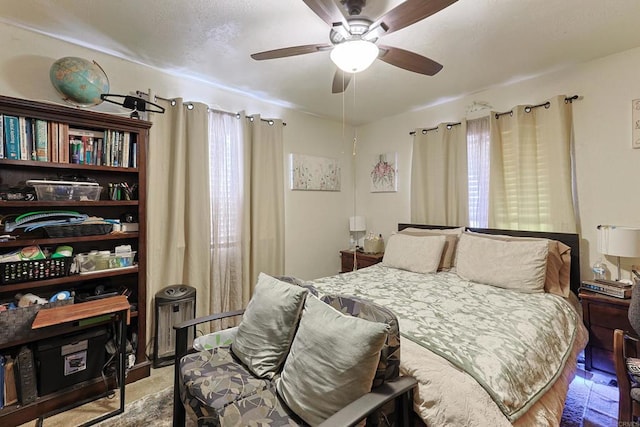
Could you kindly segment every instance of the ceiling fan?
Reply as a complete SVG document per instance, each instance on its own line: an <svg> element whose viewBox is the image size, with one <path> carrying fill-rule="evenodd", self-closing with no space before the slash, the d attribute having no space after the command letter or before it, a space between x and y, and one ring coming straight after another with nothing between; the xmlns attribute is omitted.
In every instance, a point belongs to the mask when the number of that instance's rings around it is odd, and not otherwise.
<svg viewBox="0 0 640 427"><path fill-rule="evenodd" d="M334 76L331 93L340 93L345 90L354 72L359 72L366 68L377 58L389 64L414 72L431 76L439 72L443 66L435 61L418 54L399 48L377 44L379 38L413 24L432 15L456 2L458 0L406 0L380 17L374 20L360 15L366 4L366 0L338 0L344 7L348 17L342 13L335 0L303 0L308 7L330 26L330 44L303 45L260 52L250 55L254 60L265 60L331 50L331 58L336 64L340 64ZM369 58L362 64L353 64L341 65L340 54L347 60L352 60L361 53L363 48L369 50ZM353 50L344 53L348 48Z"/></svg>

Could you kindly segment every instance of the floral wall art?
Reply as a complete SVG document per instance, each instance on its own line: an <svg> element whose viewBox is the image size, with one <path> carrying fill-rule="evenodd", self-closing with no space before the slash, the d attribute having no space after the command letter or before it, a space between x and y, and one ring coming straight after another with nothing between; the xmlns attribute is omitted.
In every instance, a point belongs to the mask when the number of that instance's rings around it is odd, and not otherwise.
<svg viewBox="0 0 640 427"><path fill-rule="evenodd" d="M336 159L300 154L290 153L291 175L291 190L298 190L341 191L341 168L338 160Z"/></svg>
<svg viewBox="0 0 640 427"><path fill-rule="evenodd" d="M370 186L371 192L393 192L397 191L397 152L390 152L388 153L380 154L375 157L370 175Z"/></svg>

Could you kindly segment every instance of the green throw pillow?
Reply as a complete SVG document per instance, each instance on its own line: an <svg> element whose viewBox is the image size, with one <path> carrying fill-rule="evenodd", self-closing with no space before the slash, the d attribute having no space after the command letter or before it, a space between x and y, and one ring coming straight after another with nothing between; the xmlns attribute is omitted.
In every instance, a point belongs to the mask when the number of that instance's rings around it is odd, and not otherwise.
<svg viewBox="0 0 640 427"><path fill-rule="evenodd" d="M232 346L232 351L248 368L252 373L261 378L272 379L279 370L287 355L295 332L308 290L301 287L285 283L261 272L253 295L244 313Z"/></svg>
<svg viewBox="0 0 640 427"><path fill-rule="evenodd" d="M309 424L316 425L322 422L348 404L370 391L380 357L380 353L390 327L385 323L374 322L342 314L310 294L306 300L299 327L279 379L276 383L277 391L288 407Z"/></svg>

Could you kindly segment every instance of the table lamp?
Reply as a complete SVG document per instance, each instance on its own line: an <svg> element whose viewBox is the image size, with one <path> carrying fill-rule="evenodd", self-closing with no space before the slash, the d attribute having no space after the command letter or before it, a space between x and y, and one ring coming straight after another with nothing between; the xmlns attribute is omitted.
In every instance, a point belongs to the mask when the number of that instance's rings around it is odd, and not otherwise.
<svg viewBox="0 0 640 427"><path fill-rule="evenodd" d="M620 281L621 277L620 257L635 258L640 257L640 228L636 228L607 225L598 225L598 251L603 254L617 257L617 281Z"/></svg>
<svg viewBox="0 0 640 427"><path fill-rule="evenodd" d="M365 218L362 216L351 216L349 220L349 229L351 233L353 233L352 239L354 242L354 250L357 250L363 246L360 244L359 235L358 233L362 232L364 238L364 232L366 232L366 227Z"/></svg>

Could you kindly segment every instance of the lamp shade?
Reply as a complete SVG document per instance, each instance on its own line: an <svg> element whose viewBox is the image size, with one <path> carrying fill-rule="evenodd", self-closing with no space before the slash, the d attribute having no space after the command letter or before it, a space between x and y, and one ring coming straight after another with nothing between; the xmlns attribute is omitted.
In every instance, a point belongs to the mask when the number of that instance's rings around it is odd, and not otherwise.
<svg viewBox="0 0 640 427"><path fill-rule="evenodd" d="M351 40L340 43L334 47L330 54L332 61L342 70L349 73L356 73L367 69L377 57L379 53L379 49L374 43L363 40Z"/></svg>
<svg viewBox="0 0 640 427"><path fill-rule="evenodd" d="M603 254L613 256L635 258L640 257L640 228L636 228L606 225L598 225L598 251Z"/></svg>
<svg viewBox="0 0 640 427"><path fill-rule="evenodd" d="M350 231L355 232L357 232L366 231L366 227L365 218L362 216L352 216L349 220L349 227Z"/></svg>

